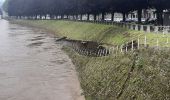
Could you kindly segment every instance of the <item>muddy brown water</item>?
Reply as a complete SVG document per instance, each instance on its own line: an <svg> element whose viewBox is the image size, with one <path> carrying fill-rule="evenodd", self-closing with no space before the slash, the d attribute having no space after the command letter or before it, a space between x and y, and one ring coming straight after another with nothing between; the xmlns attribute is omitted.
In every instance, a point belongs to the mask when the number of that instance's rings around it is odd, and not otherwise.
<svg viewBox="0 0 170 100"><path fill-rule="evenodd" d="M82 93L78 79L75 70L74 66L71 61L65 53L61 50L61 46L55 43L54 36L49 34L46 32L38 29L26 27L9 23L9 22L4 20L0 20L0 100L84 100L84 97L80 95Z"/></svg>

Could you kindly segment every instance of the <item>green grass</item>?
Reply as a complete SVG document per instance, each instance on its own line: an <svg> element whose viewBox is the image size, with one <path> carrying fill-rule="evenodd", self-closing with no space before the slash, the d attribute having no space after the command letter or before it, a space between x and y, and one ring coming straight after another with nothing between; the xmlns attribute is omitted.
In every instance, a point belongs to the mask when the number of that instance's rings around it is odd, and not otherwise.
<svg viewBox="0 0 170 100"><path fill-rule="evenodd" d="M151 49L138 51L134 53L130 52L126 54L120 53L115 54L108 57L95 58L91 58L78 55L66 48L65 49L73 61L76 66L76 68L79 73L80 82L87 100L116 100L114 99L123 100L169 100L170 98L170 83L169 85L170 77L170 52L168 51L156 51ZM127 78L129 74L132 67L134 68L128 79ZM121 91L122 91L122 94L117 98ZM134 55L138 54L136 57ZM123 87L124 84L124 89Z"/></svg>
<svg viewBox="0 0 170 100"><path fill-rule="evenodd" d="M69 21L56 21L52 20L36 21L29 20L29 21L24 20L18 21L20 20L14 22L25 24L26 24L34 26L38 26L42 28L45 28L54 32L61 37L64 36L66 36L71 39L86 40L101 42L105 43L114 44L112 43L120 44L124 42L126 40L121 33L123 33L127 31L126 29L122 29L115 26L111 26L98 24L86 23L77 22ZM115 37L116 36L118 37Z"/></svg>
<svg viewBox="0 0 170 100"><path fill-rule="evenodd" d="M156 51L152 49L142 49L138 51L133 52L123 53L118 52L107 57L101 57L97 58L91 57L87 57L78 55L73 51L68 48L63 48L70 57L75 65L77 70L82 89L87 100L117 100L115 99L122 100L170 100L170 51ZM146 34L149 45L157 45L151 41L156 41L155 38L158 37L161 42L166 42L167 39L161 34L146 33L142 32L125 29L116 26L102 25L98 24L86 23L67 21L61 21L47 20L41 21L23 20L13 22L23 24L39 27L55 32L59 36L66 36L72 39L83 40L88 40L117 45L130 41L133 39L137 39L138 36L140 36L140 43L142 43Z"/></svg>
<svg viewBox="0 0 170 100"><path fill-rule="evenodd" d="M115 45L121 45L128 42L132 40L138 40L138 38L140 39L140 43L143 44L144 44L145 36L146 34L147 40L147 44L149 44L151 46L157 46L157 38L159 41L159 46L166 47L170 47L170 42L168 43L167 44L167 40L170 40L170 35L168 34L162 35L164 34L158 33L160 34L152 33L148 33L140 31L136 31L123 28L115 26L99 24L88 23L78 22L69 21L45 20L18 20L14 22L16 23L25 24L42 28L55 32L58 36L63 37L61 36L66 36L71 39L84 40L96 41L98 42L110 44Z"/></svg>

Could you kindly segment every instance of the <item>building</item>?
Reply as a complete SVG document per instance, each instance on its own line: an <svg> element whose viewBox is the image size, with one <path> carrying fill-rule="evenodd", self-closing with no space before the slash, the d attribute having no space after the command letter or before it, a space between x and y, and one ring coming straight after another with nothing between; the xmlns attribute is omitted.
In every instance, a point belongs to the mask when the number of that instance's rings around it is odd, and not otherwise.
<svg viewBox="0 0 170 100"><path fill-rule="evenodd" d="M154 9L145 9L147 10L143 10L142 13L142 21L151 20L155 20L156 18L157 17L155 12L157 11ZM137 11L132 11L134 12L130 12L126 17L126 20L128 21L132 20L130 21L134 20L132 21L138 21L138 16ZM114 21L119 22L123 20L123 17L122 13L114 13ZM109 14L106 16L106 20L111 20L111 14Z"/></svg>
<svg viewBox="0 0 170 100"><path fill-rule="evenodd" d="M142 11L142 21L151 20L155 20L156 18L157 17L155 12L157 11L154 9L145 9L143 10ZM135 20L133 21L138 21L138 16L137 11L133 11L135 12L131 12L128 16L128 19Z"/></svg>

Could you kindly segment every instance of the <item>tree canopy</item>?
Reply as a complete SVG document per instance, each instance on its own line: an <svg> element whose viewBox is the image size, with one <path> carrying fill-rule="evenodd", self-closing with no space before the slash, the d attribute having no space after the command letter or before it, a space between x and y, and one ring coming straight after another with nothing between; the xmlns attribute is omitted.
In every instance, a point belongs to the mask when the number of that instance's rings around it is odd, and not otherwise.
<svg viewBox="0 0 170 100"><path fill-rule="evenodd" d="M170 0L7 0L4 5L4 9L8 12L9 16L37 16L37 15L41 16L49 14L51 16L61 16L61 18L65 15L69 16L70 15L75 15L92 14L94 15L94 20L96 20L96 16L100 14L102 14L102 20L104 20L104 15L107 13L111 13L118 12L123 14L124 16L130 12L137 10L138 14L138 19L139 23L141 21L141 17L142 9L153 8L155 8L157 11L159 16L158 19L161 15L161 13L163 10L170 9Z"/></svg>
<svg viewBox="0 0 170 100"><path fill-rule="evenodd" d="M0 8L0 15L2 15L2 10Z"/></svg>

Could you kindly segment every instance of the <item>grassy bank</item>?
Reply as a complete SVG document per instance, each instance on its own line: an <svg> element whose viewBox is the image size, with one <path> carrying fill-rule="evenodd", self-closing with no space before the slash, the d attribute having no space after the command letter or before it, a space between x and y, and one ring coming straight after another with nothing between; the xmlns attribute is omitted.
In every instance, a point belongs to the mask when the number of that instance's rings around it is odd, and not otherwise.
<svg viewBox="0 0 170 100"><path fill-rule="evenodd" d="M110 55L109 57L93 58L86 57L82 56L80 56L66 48L65 49L71 58L76 66L76 68L79 73L80 82L87 100L116 100L114 99L123 100L169 100L170 98L170 52L166 51L155 51L151 49L146 50L142 50L134 53L130 52L126 54L118 53L115 55Z"/></svg>
<svg viewBox="0 0 170 100"><path fill-rule="evenodd" d="M145 40L145 35L147 38L147 44L149 44L151 46L157 46L157 40L159 40L159 46L167 47L168 45L170 48L170 43L167 43L167 40L170 40L170 35L168 34L159 34L147 33L140 31L129 30L127 29L115 26L99 24L87 23L77 22L69 21L65 21L47 20L23 20L17 20L19 21L15 21L15 23L25 24L42 28L55 32L58 35L62 37L63 36L67 36L68 38L82 40L88 40L111 44L116 45L120 45L126 43L130 41L135 40L137 41L139 36L140 42L142 44L144 44Z"/></svg>
<svg viewBox="0 0 170 100"><path fill-rule="evenodd" d="M77 54L73 51L67 48L63 48L68 54L72 60L76 67L83 90L84 90L84 94L87 100L116 100L114 99L123 100L170 100L170 51L157 51L150 49L145 49L134 52L130 52L125 54L117 52L117 54L111 55L107 57L100 57L98 58L81 56ZM88 23L84 23L68 21L52 21L54 20L46 21L48 20L40 21L33 21L29 20L25 21L19 20L14 22L17 23L29 25L47 29L54 32L58 35L62 37L62 36L66 36L72 39L85 40L90 40L104 43L113 44L113 45L117 44L121 44L131 40L131 38L135 38L139 35L142 37L144 33L142 32L135 31L119 28L121 27L105 25ZM151 40L153 40L155 36L161 38L161 41L166 41L166 39L162 38L162 34L155 35L155 34L148 33L147 36ZM152 45L152 43L149 44Z"/></svg>

